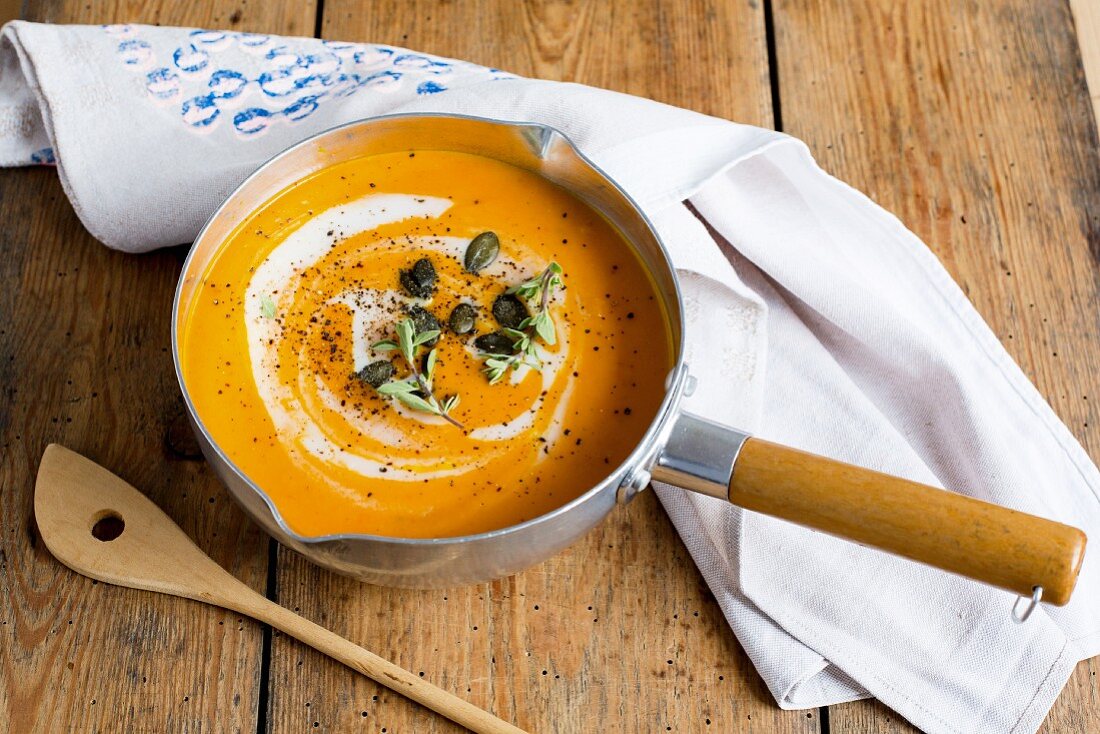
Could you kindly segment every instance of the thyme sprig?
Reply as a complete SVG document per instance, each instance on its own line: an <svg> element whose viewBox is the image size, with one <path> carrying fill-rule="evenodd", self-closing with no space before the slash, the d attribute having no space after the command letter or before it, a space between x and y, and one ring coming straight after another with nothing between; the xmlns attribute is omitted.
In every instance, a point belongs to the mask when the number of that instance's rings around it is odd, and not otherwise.
<svg viewBox="0 0 1100 734"><path fill-rule="evenodd" d="M484 371L493 385L498 382L511 370L526 366L539 371L543 365L536 344L536 337L549 346L556 344L556 329L550 309L550 302L554 289L563 286L561 265L552 261L540 274L518 285L508 288L507 293L516 295L527 300L529 307L533 305L534 313L521 321L517 329L505 328L501 331L513 340L513 354L486 354Z"/></svg>
<svg viewBox="0 0 1100 734"><path fill-rule="evenodd" d="M420 347L440 336L440 330L435 329L418 332L412 317L397 322L394 329L397 340L385 339L372 344L372 348L377 351L399 351L410 371L410 376L402 380L391 380L375 388L379 394L394 397L409 408L439 416L458 428L464 430L464 426L449 415L459 403L459 396L455 394L440 400L433 394L433 383L437 357L437 349L431 348L424 362L423 371L418 366L417 353Z"/></svg>

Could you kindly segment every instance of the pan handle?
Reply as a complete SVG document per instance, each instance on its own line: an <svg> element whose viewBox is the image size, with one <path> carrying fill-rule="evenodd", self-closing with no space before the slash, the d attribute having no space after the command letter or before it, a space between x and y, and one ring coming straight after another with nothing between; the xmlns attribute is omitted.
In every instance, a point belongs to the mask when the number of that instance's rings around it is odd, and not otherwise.
<svg viewBox="0 0 1100 734"><path fill-rule="evenodd" d="M651 471L654 479L723 498L740 507L773 516L1034 598L1037 587L1041 587L1042 601L1060 606L1069 602L1084 556L1086 537L1080 529L937 488L771 443L687 414L682 414Z"/></svg>

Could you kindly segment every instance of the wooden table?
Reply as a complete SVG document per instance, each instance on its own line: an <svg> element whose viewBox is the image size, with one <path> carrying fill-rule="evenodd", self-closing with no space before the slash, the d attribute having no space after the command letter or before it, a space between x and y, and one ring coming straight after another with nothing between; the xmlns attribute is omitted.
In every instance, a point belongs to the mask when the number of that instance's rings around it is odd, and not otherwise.
<svg viewBox="0 0 1100 734"><path fill-rule="evenodd" d="M169 309L184 248L137 257L111 252L93 240L76 220L52 169L0 170L0 727L13 731L451 731L456 728L323 657L252 622L190 602L95 584L58 566L38 540L31 512L33 477L46 442L60 441L113 469L145 491L223 566L279 602L524 727L539 731L896 732L911 728L879 703L861 702L814 711L780 712L731 632L652 493L622 510L571 550L517 577L465 590L414 592L369 587L322 571L274 544L240 514L199 456L185 424L169 356ZM1096 460L1100 450L1090 377L1100 373L1100 164L1094 120L1068 5L1052 0L987 3L932 0L909 4L870 0L696 0L358 3L353 0L239 0L127 2L120 0L3 0L10 16L59 23L139 22L220 27L401 45L547 78L573 80L646 96L735 120L783 129L806 140L824 166L895 212L934 249L1011 352ZM1044 726L1049 733L1100 731L1100 692L1096 660L1080 664Z"/></svg>

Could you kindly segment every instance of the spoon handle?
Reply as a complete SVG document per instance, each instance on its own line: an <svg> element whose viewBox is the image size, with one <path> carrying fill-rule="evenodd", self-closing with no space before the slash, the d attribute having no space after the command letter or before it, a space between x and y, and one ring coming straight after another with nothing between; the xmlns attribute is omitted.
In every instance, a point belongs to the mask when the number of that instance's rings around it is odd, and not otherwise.
<svg viewBox="0 0 1100 734"><path fill-rule="evenodd" d="M241 584L216 602L221 605L268 624L406 697L427 707L472 731L482 734L524 734L523 730L424 680L402 668L319 625L292 612Z"/></svg>
<svg viewBox="0 0 1100 734"><path fill-rule="evenodd" d="M490 734L522 734L522 730L425 681L398 666L301 617L262 596L213 561L172 520L142 493L99 465L63 447L51 444L42 457L35 489L35 517L40 535L52 554L74 571L107 583L182 597L232 610L268 624L339 661L387 687L476 732Z"/></svg>

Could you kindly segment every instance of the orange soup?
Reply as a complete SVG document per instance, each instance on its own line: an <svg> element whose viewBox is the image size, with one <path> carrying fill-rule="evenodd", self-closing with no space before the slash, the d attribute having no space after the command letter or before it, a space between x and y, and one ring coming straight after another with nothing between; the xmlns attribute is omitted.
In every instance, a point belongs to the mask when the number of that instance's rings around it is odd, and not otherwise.
<svg viewBox="0 0 1100 734"><path fill-rule="evenodd" d="M672 360L666 315L642 264L614 227L577 198L541 177L497 161L461 153L417 151L359 158L323 170L286 189L258 209L225 241L184 310L179 352L186 387L203 424L234 464L267 493L290 528L306 537L348 532L420 538L472 534L520 523L565 504L602 480L626 459L656 415Z"/></svg>

